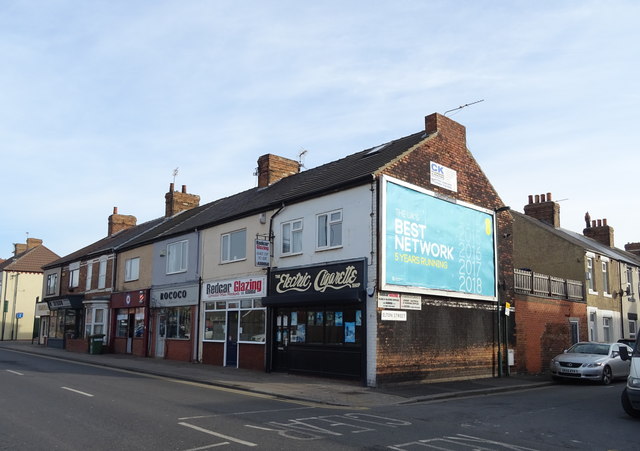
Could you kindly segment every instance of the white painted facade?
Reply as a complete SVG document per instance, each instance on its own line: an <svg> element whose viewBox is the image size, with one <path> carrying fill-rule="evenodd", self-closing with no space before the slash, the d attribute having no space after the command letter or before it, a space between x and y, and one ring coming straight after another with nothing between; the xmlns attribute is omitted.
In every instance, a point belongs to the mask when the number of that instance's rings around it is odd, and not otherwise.
<svg viewBox="0 0 640 451"><path fill-rule="evenodd" d="M377 328L376 299L375 290L377 286L377 245L378 241L377 184L373 179L371 183L290 205L286 205L274 218L273 230L274 236L272 266L280 269L294 267L314 265L331 262L367 258L367 292L373 294L367 296L366 349L366 385L376 386L376 360ZM342 245L326 249L318 249L318 215L341 210L342 216ZM283 224L302 219L302 248L300 252L283 255Z"/></svg>

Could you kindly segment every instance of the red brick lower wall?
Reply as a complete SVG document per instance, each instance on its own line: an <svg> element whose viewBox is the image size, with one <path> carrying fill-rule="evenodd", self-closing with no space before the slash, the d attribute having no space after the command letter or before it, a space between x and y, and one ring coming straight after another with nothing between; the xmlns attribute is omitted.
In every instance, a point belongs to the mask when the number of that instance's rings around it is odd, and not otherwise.
<svg viewBox="0 0 640 451"><path fill-rule="evenodd" d="M193 344L191 340L177 340L167 339L166 342L165 359L190 362L192 358L191 359Z"/></svg>
<svg viewBox="0 0 640 451"><path fill-rule="evenodd" d="M407 310L407 321L381 321L379 308L378 315L377 369L377 381L381 384L412 380L428 380L459 378L488 377L495 375L496 369L496 313L495 304L488 302L478 302L462 300L441 300L423 297L421 310Z"/></svg>
<svg viewBox="0 0 640 451"><path fill-rule="evenodd" d="M551 358L560 353L571 345L571 334L570 319L579 319L579 338L586 341L588 329L586 303L573 301L518 295L515 302L516 311L515 324L516 345L515 354L515 362L518 373L540 374L548 371Z"/></svg>
<svg viewBox="0 0 640 451"><path fill-rule="evenodd" d="M207 364L222 366L224 363L224 343L210 342L204 342L203 345L202 358L202 363Z"/></svg>
<svg viewBox="0 0 640 451"><path fill-rule="evenodd" d="M89 344L88 340L84 339L74 339L66 338L65 349L68 351L82 353L89 353Z"/></svg>
<svg viewBox="0 0 640 451"><path fill-rule="evenodd" d="M146 344L146 340L142 338L133 338L132 343L132 350L131 354L138 356L143 357L147 356ZM123 337L114 337L112 341L112 352L118 354L127 354L127 338Z"/></svg>
<svg viewBox="0 0 640 451"><path fill-rule="evenodd" d="M239 344L239 367L252 370L265 371L265 345L253 344Z"/></svg>

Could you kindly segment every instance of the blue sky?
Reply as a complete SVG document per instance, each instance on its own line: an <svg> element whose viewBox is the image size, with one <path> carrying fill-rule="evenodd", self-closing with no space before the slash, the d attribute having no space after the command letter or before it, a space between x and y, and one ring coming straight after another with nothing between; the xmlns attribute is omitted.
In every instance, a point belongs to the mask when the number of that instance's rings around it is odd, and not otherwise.
<svg viewBox="0 0 640 451"><path fill-rule="evenodd" d="M13 243L39 237L52 251L64 256L107 235L107 218L116 205L120 214L135 215L140 223L164 215L164 196L178 166L177 187L184 185L204 203L256 186L254 172L258 156L269 152L297 160L300 151L307 150L304 165L310 168L423 129L425 116L480 100L484 101L448 115L467 127L467 145L506 204L521 212L529 195L551 192L561 205L561 226L581 233L586 210L593 219L607 218L614 230L617 248L640 239L636 168L640 167L639 137L640 1L321 1L155 1L7 0L0 2L0 160L3 190L0 211L0 258L12 256Z"/></svg>

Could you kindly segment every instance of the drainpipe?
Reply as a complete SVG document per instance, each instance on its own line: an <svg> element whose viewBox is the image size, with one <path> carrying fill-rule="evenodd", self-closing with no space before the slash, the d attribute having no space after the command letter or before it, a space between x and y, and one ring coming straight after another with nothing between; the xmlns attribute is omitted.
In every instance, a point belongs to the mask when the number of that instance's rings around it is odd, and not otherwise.
<svg viewBox="0 0 640 451"><path fill-rule="evenodd" d="M17 321L16 315L17 303L17 299L18 283L19 273L15 273L13 276L14 280L14 292L13 303L12 307L11 340L17 340ZM14 339L14 330L16 334L16 336Z"/></svg>
<svg viewBox="0 0 640 451"><path fill-rule="evenodd" d="M272 352L273 340L272 327L274 323L273 312L273 308L267 308L267 316L266 320L267 324L265 342L266 342L265 369L266 372L271 372L272 368ZM268 239L273 245L273 240L274 236L273 231L273 223L274 219L285 207L285 203L283 202L280 208L271 216L269 224L269 234ZM271 260L274 254L274 249L272 244L271 246L270 257L270 262L267 268L267 294L268 292L271 269Z"/></svg>

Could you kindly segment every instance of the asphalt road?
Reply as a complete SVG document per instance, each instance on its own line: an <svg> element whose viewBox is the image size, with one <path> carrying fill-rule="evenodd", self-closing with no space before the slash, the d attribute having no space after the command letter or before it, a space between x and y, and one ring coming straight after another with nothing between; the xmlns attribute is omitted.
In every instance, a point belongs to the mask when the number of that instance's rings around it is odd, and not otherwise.
<svg viewBox="0 0 640 451"><path fill-rule="evenodd" d="M389 406L372 409L333 408L198 384L38 356L0 350L0 450L145 450L267 449L344 450L351 449L538 450L570 449L589 450L640 450L640 423L626 416L620 406L619 397L624 383L603 386L588 384L564 384L517 392L453 399L437 402Z"/></svg>

